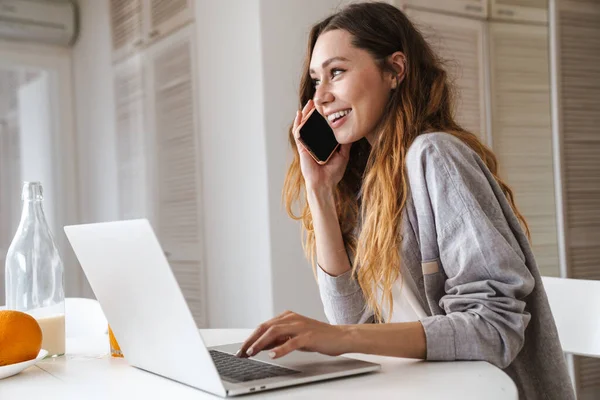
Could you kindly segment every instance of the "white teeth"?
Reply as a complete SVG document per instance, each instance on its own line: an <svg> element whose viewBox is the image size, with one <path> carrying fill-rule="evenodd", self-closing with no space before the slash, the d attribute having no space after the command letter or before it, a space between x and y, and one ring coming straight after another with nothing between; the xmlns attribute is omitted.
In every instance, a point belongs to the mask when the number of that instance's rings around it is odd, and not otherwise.
<svg viewBox="0 0 600 400"><path fill-rule="evenodd" d="M352 109L347 109L349 110L345 110L341 111L328 115L328 117L327 117L330 122L332 122L348 114L351 110Z"/></svg>

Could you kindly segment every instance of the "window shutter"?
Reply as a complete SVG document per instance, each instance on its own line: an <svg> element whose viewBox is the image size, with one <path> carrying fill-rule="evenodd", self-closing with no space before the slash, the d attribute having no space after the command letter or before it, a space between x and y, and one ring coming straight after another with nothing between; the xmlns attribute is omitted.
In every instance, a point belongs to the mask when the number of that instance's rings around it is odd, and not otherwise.
<svg viewBox="0 0 600 400"><path fill-rule="evenodd" d="M113 51L116 58L121 58L123 55L128 54L137 46L141 44L143 36L142 19L142 5L141 0L110 0L110 20L111 26Z"/></svg>
<svg viewBox="0 0 600 400"><path fill-rule="evenodd" d="M155 39L166 35L184 26L193 20L193 0L146 0L149 8L149 17L150 39Z"/></svg>
<svg viewBox="0 0 600 400"><path fill-rule="evenodd" d="M408 8L427 10L437 13L453 14L475 18L485 19L488 14L488 0L392 0L392 3L403 9Z"/></svg>
<svg viewBox="0 0 600 400"><path fill-rule="evenodd" d="M568 274L571 278L600 280L600 196L600 15L600 3L596 0L557 0L559 88L560 115L562 132L564 180L566 211ZM600 359L575 357L576 375L579 399L597 398L600 394Z"/></svg>
<svg viewBox="0 0 600 400"><path fill-rule="evenodd" d="M201 247L201 225L199 211L200 187L197 136L195 120L195 101L193 93L192 56L192 47L188 37L160 44L162 48L152 57L153 110L154 138L156 162L155 195L157 199L157 208L155 212L155 223L160 241L196 322L199 327L205 326L204 282L203 275Z"/></svg>
<svg viewBox="0 0 600 400"><path fill-rule="evenodd" d="M528 222L532 237L532 248L542 275L560 276L556 214L550 94L548 27L507 23L490 23L490 54L492 97L492 137L493 149L498 159L500 176L514 190L517 206Z"/></svg>
<svg viewBox="0 0 600 400"><path fill-rule="evenodd" d="M492 19L497 20L517 21L541 24L547 24L548 20L548 0L491 0L491 15Z"/></svg>
<svg viewBox="0 0 600 400"><path fill-rule="evenodd" d="M548 9L548 0L493 0L496 4L506 6L513 6L526 7L544 9Z"/></svg>
<svg viewBox="0 0 600 400"><path fill-rule="evenodd" d="M179 13L185 10L187 6L187 0L151 0L151 16L152 26L156 27L168 21L172 18L176 17Z"/></svg>
<svg viewBox="0 0 600 400"><path fill-rule="evenodd" d="M455 84L456 94L455 108L457 122L467 130L474 133L486 144L486 126L485 93L484 89L485 75L483 56L484 47L483 36L484 29L482 21L408 9L407 14L420 30L433 48L443 59L447 61L446 66L450 79Z"/></svg>

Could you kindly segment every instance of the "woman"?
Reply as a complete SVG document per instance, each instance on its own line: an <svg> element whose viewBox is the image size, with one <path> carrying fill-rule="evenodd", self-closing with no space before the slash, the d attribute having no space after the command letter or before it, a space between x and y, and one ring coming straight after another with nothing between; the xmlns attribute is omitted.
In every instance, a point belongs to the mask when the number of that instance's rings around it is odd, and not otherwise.
<svg viewBox="0 0 600 400"><path fill-rule="evenodd" d="M424 39L400 10L385 3L355 3L315 25L311 30L299 101L306 106L297 114L290 132L290 142L296 153L285 182L284 197L290 216L303 221L306 254L313 262L329 325L288 311L261 325L243 345L238 354L247 357L268 349L274 359L295 350L314 351L329 355L362 353L433 360L485 360L503 369L517 384L521 398L574 398L551 312L525 231L529 235L527 224L515 205L511 189L498 178L496 158L473 134L464 130L453 118L451 90L445 70ZM297 139L299 127L312 108L329 119L341 148L326 165L317 164ZM303 208L299 218L292 211L292 204L298 202Z"/></svg>

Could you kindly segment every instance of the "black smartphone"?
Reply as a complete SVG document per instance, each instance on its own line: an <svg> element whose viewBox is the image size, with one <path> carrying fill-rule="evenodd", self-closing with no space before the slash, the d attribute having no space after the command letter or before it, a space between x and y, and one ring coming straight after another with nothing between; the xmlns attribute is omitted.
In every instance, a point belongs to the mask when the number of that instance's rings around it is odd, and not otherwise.
<svg viewBox="0 0 600 400"><path fill-rule="evenodd" d="M317 111L313 108L304 123L299 130L299 139L317 163L322 165L328 162L331 157L339 146L332 129L325 118Z"/></svg>

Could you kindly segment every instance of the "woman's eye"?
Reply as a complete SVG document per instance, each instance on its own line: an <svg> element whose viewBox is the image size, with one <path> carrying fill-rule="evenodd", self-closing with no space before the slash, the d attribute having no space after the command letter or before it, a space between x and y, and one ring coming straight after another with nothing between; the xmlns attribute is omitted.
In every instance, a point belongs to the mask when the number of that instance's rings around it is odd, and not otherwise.
<svg viewBox="0 0 600 400"><path fill-rule="evenodd" d="M338 76L339 75L343 72L345 71L341 69L332 69L331 73L332 77Z"/></svg>
<svg viewBox="0 0 600 400"><path fill-rule="evenodd" d="M335 68L330 71L331 77L330 79L332 79L339 75L343 72L345 72L344 70ZM321 82L319 79L312 79L312 83L313 87L317 87Z"/></svg>

